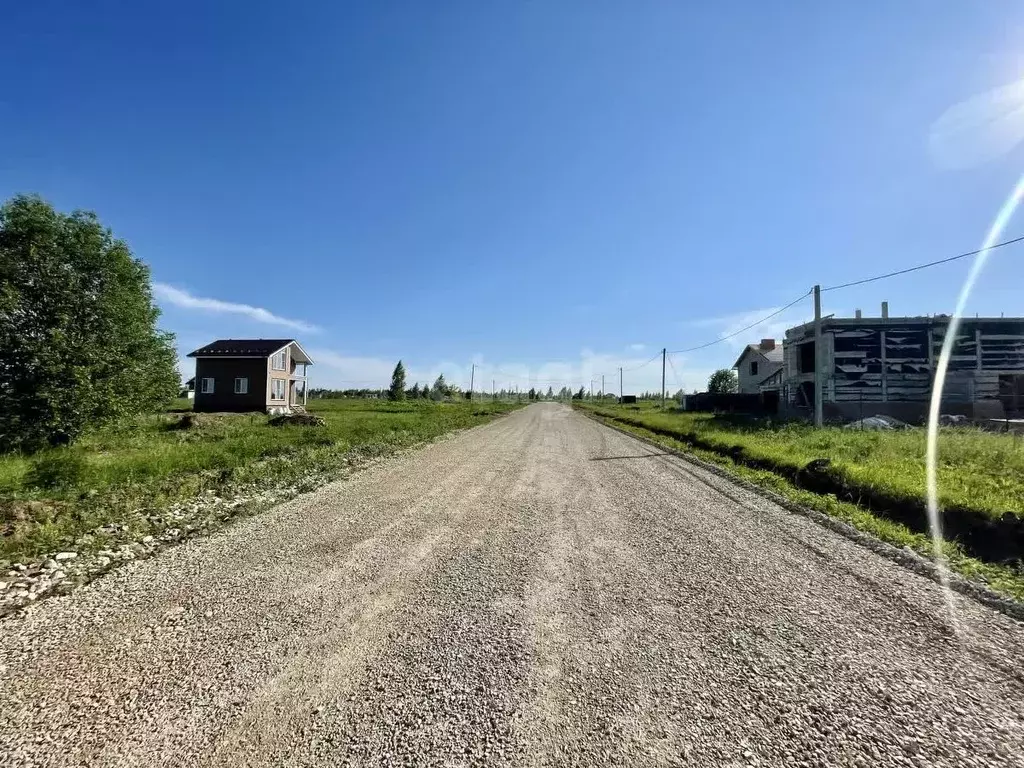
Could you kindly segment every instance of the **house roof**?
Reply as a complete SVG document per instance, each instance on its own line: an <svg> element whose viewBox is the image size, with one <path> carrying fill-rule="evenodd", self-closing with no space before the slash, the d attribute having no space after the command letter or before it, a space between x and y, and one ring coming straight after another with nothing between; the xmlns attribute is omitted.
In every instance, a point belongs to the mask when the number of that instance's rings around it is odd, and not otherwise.
<svg viewBox="0 0 1024 768"><path fill-rule="evenodd" d="M760 355L772 363L784 363L783 350L781 345L776 345L773 349L767 350L763 350L759 345L753 344L748 344L741 353L732 367L735 368L739 366L747 354L752 350Z"/></svg>
<svg viewBox="0 0 1024 768"><path fill-rule="evenodd" d="M288 346L293 346L293 356L297 361L312 364L312 360L305 352L295 339L219 339L189 353L187 357L253 357L266 358Z"/></svg>

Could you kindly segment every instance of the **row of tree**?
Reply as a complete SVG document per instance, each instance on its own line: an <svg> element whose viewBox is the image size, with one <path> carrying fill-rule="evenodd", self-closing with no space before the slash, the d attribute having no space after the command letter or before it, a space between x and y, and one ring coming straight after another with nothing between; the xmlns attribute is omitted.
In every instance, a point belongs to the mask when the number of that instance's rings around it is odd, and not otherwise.
<svg viewBox="0 0 1024 768"><path fill-rule="evenodd" d="M394 401L409 399L424 399L441 400L458 397L461 392L460 388L447 382L443 374L438 375L432 386L423 385L422 389L417 381L410 389L406 385L406 371L403 363L400 359L394 369L390 386L386 391L387 398Z"/></svg>
<svg viewBox="0 0 1024 768"><path fill-rule="evenodd" d="M392 384L388 389L358 388L340 390L328 389L310 389L310 398L387 398L392 400L433 398L439 400L458 396L463 393L458 386L448 384L441 374L431 386L415 384L410 388L405 388L405 371L403 363L399 361L392 376ZM583 386L576 392L564 386L556 392L550 385L545 392L532 386L527 392L503 388L492 393L480 393L479 396L503 400L525 399L530 400L617 400L617 395L600 391L593 395ZM717 394L737 392L738 384L735 370L721 369L710 376L707 391ZM661 400L661 392L645 391L636 395L638 400ZM686 393L681 388L666 396L675 401L680 401Z"/></svg>

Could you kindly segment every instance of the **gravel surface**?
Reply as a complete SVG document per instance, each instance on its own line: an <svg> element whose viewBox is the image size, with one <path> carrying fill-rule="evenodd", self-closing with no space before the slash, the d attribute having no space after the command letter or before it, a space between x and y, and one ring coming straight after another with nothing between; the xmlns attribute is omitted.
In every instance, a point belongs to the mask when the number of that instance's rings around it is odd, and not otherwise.
<svg viewBox="0 0 1024 768"><path fill-rule="evenodd" d="M66 596L53 597L0 622L0 766L647 765L967 766L1024 764L1024 625L956 595L954 632L937 585L728 481L553 404L539 404L289 502L274 510L122 568Z"/></svg>

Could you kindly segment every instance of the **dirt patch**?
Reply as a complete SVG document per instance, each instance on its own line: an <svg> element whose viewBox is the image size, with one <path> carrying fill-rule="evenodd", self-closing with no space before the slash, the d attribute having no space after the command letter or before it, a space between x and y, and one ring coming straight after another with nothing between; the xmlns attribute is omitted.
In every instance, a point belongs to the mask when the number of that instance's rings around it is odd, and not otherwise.
<svg viewBox="0 0 1024 768"><path fill-rule="evenodd" d="M286 414L273 417L267 423L272 426L287 426L291 425L298 426L312 426L319 427L326 426L326 421L321 417L314 414L304 413L298 413L294 414Z"/></svg>

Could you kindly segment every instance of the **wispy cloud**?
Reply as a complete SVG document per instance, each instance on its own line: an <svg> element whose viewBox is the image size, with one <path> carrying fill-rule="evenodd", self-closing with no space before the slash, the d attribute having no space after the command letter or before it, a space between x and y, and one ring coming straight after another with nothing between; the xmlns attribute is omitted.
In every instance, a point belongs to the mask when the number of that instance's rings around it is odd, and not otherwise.
<svg viewBox="0 0 1024 768"><path fill-rule="evenodd" d="M195 296L184 290L170 285L158 282L153 285L154 295L163 301L180 308L200 310L210 312L242 315L259 322L276 325L301 331L311 332L319 330L317 327L304 321L282 317L263 308L241 303L230 302L217 299Z"/></svg>
<svg viewBox="0 0 1024 768"><path fill-rule="evenodd" d="M646 349L646 344L640 343L633 343L628 346L628 349L635 352L641 352Z"/></svg>

